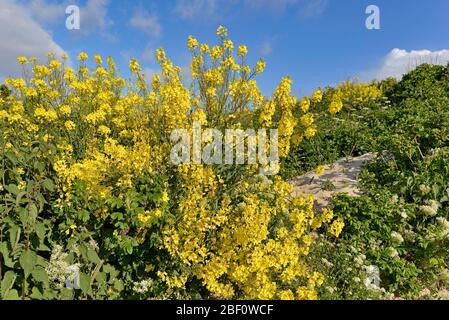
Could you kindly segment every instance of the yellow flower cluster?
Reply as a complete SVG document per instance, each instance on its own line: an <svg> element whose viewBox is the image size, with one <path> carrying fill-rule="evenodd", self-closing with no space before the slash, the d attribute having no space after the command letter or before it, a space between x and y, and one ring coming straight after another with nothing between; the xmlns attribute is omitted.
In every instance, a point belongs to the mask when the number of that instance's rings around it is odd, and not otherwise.
<svg viewBox="0 0 449 320"><path fill-rule="evenodd" d="M156 206L142 208L134 217L139 226L136 238L139 244L145 242L146 228L150 228L152 219L162 217L169 211L167 220L160 226L161 246L169 266L178 265L174 273L168 267L154 270L171 291L185 287L188 280L195 278L200 281L213 297L261 299L316 299L316 289L323 281L323 276L309 269L305 261L312 244L311 231L332 220L333 216L326 212L318 217L313 214L313 198L291 197L292 188L277 175L272 180L257 174L258 166L233 166L226 168L210 165L172 165L170 161L170 135L173 129L190 129L193 121L215 128L279 128L279 153L282 158L288 155L292 140L300 141L302 137L310 137L315 134L314 119L309 109L311 103L319 103L323 97L321 91L315 92L311 98L304 98L299 104L291 92L292 79L284 77L270 99L263 96L254 77L265 70L266 64L262 59L252 68L245 64L246 46L240 45L235 56L233 42L227 38L228 31L221 26L217 31L222 44L211 47L190 36L186 44L194 56L191 68L193 83L189 88L183 84L180 68L173 65L162 48L157 50L156 57L162 69L148 86L137 59L131 60L129 65L135 81L128 83L118 75L114 62L110 57L104 67L101 56L95 55L96 67L90 71L86 66L89 56L83 52L79 54L80 66L76 71L53 59L46 65L34 65L32 80L10 79L6 81L13 93L0 104L0 125L3 139L13 151L13 140L29 144L33 141L56 147L57 154L50 151L42 156L52 160L58 177L59 204L69 206L74 196L74 185L80 181L88 192L88 201L105 201L112 197L126 199L127 192L134 189L139 178L146 176L170 176L170 181ZM92 214L92 219L108 219L110 209L100 208ZM336 235L341 232L342 226L334 221L332 232ZM25 66L29 61L22 56L18 62ZM161 263L150 261L157 269Z"/></svg>
<svg viewBox="0 0 449 320"><path fill-rule="evenodd" d="M347 103L353 106L357 106L362 104L367 101L379 99L383 95L381 90L377 84L369 84L357 82L346 81L341 84L337 87L335 91L332 95L331 100L329 107L329 111L333 114L337 113L342 109L344 104Z"/></svg>

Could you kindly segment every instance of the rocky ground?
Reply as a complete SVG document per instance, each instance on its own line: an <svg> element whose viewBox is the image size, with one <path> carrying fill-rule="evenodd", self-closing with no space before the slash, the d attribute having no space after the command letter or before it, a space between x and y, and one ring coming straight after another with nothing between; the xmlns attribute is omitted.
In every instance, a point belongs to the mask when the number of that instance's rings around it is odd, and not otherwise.
<svg viewBox="0 0 449 320"><path fill-rule="evenodd" d="M322 208L327 206L335 194L342 193L346 193L353 196L357 196L362 194L358 186L357 177L365 165L376 157L376 153L370 153L357 157L351 157L342 159L330 165L325 166L325 170L322 174L318 174L315 172L309 172L290 181L294 186L294 195L306 194L307 195L314 195L317 208Z"/></svg>

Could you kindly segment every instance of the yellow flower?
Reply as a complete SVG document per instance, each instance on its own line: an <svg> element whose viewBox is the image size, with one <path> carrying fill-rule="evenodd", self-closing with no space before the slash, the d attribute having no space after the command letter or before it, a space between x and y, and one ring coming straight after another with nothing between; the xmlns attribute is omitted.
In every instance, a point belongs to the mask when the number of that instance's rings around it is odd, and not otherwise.
<svg viewBox="0 0 449 320"><path fill-rule="evenodd" d="M142 214L138 214L138 220L144 224L145 224L149 221L150 217L150 215L145 213L140 213Z"/></svg>
<svg viewBox="0 0 449 320"><path fill-rule="evenodd" d="M247 55L248 51L247 47L244 45L240 45L238 48L238 56L243 57Z"/></svg>
<svg viewBox="0 0 449 320"><path fill-rule="evenodd" d="M234 45L232 41L228 39L227 39L223 41L223 47L226 51L230 52L234 49Z"/></svg>
<svg viewBox="0 0 449 320"><path fill-rule="evenodd" d="M76 127L75 123L72 121L69 120L65 122L64 125L67 130L71 131L75 129Z"/></svg>
<svg viewBox="0 0 449 320"><path fill-rule="evenodd" d="M312 103L316 104L322 101L323 95L322 91L319 89L317 90L316 90L313 94L311 98Z"/></svg>
<svg viewBox="0 0 449 320"><path fill-rule="evenodd" d="M266 63L264 59L263 58L259 60L256 65L254 70L256 74L260 74L263 73L266 67Z"/></svg>
<svg viewBox="0 0 449 320"><path fill-rule="evenodd" d="M108 126L100 125L98 128L98 132L103 135L106 136L110 134L111 132L110 128L106 127Z"/></svg>
<svg viewBox="0 0 449 320"><path fill-rule="evenodd" d="M97 54L94 56L96 64L98 65L102 65L103 63L103 61L100 55L98 54Z"/></svg>
<svg viewBox="0 0 449 320"><path fill-rule="evenodd" d="M25 181L20 181L18 185L18 189L21 190L25 190L25 189L27 185Z"/></svg>
<svg viewBox="0 0 449 320"><path fill-rule="evenodd" d="M205 54L210 54L211 50L210 52L210 48L208 44L202 44L200 48L200 53L204 55Z"/></svg>
<svg viewBox="0 0 449 320"><path fill-rule="evenodd" d="M300 102L300 106L301 110L305 113L308 112L308 111L310 107L310 101L308 97L304 97Z"/></svg>
<svg viewBox="0 0 449 320"><path fill-rule="evenodd" d="M221 37L227 37L228 35L228 30L224 27L220 25L217 30L217 35Z"/></svg>
<svg viewBox="0 0 449 320"><path fill-rule="evenodd" d="M311 138L315 136L317 132L317 129L312 127L308 127L304 132L304 136L307 138Z"/></svg>
<svg viewBox="0 0 449 320"><path fill-rule="evenodd" d="M87 53L83 52L81 52L78 57L79 60L84 61L88 60L88 56Z"/></svg>
<svg viewBox="0 0 449 320"><path fill-rule="evenodd" d="M331 102L329 107L329 111L331 114L335 114L339 112L342 109L343 105L342 101L339 99L334 98Z"/></svg>
<svg viewBox="0 0 449 320"><path fill-rule="evenodd" d="M315 169L315 173L319 175L322 175L325 171L325 167L324 165L320 165Z"/></svg>
<svg viewBox="0 0 449 320"><path fill-rule="evenodd" d="M59 70L61 66L61 63L60 62L56 60L52 60L49 64L49 67L54 70Z"/></svg>
<svg viewBox="0 0 449 320"><path fill-rule="evenodd" d="M139 64L137 60L133 58L130 62L129 65L131 72L135 74L140 72L141 70L142 72L142 69Z"/></svg>
<svg viewBox="0 0 449 320"><path fill-rule="evenodd" d="M22 56L18 57L17 59L19 63L19 64L24 65L28 63L28 59L26 57Z"/></svg>
<svg viewBox="0 0 449 320"><path fill-rule="evenodd" d="M332 224L330 225L329 229L329 233L336 237L339 237L345 225L342 219L341 218L337 218L339 219L334 220Z"/></svg>
<svg viewBox="0 0 449 320"><path fill-rule="evenodd" d="M217 60L223 56L223 49L219 46L215 46L212 48L211 57L213 60Z"/></svg>
<svg viewBox="0 0 449 320"><path fill-rule="evenodd" d="M187 46L189 50L196 50L199 44L198 43L197 39L192 36L190 36L188 37Z"/></svg>
<svg viewBox="0 0 449 320"><path fill-rule="evenodd" d="M169 196L167 192L165 190L162 194L161 200L163 203L167 203L169 200Z"/></svg>

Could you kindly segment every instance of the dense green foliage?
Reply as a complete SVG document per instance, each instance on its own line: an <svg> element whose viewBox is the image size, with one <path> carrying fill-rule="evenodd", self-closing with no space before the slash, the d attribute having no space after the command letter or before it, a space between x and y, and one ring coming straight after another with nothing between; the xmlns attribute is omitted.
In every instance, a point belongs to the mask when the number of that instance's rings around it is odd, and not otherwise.
<svg viewBox="0 0 449 320"><path fill-rule="evenodd" d="M329 282L326 298L365 298L370 297L356 273L370 264L380 268L380 285L387 297L415 298L448 298L448 273L449 255L447 249L449 242L449 123L449 67L423 64L403 77L398 83L390 79L378 84L384 90L384 98L358 106L346 104L342 111L334 117L323 112L331 88L326 89L322 108L315 111L321 115L317 117L318 135L298 147L285 162L283 170L285 176L292 177L314 168L321 163L331 163L340 157L355 156L370 152L378 153L377 159L366 166L359 177L366 195L356 198L341 194L335 197L332 204L335 214L344 219L346 225L341 239L336 242L325 237L321 239L319 247L313 259L317 260L325 258L331 267L325 274L334 273L333 280ZM356 260L366 260L350 273Z"/></svg>

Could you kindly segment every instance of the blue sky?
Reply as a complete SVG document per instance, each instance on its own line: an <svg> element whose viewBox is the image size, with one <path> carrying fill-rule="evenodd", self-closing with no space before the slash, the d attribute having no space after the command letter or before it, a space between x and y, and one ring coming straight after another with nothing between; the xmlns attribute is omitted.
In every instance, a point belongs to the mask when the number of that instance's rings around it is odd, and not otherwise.
<svg viewBox="0 0 449 320"><path fill-rule="evenodd" d="M250 53L249 58L255 62L260 55L266 58L268 65L266 71L258 80L265 94L270 94L283 75L290 75L294 81L294 92L299 95L308 94L318 86L332 85L357 76L364 80L389 76L399 76L417 62L433 61L445 64L449 59L449 0L424 1L420 0L185 0L160 1L75 0L0 0L0 34L1 38L0 51L3 67L0 66L0 77L15 74L13 55L42 55L45 50L66 51L75 62L77 53L84 50L91 54L112 55L126 77L128 61L131 57L136 57L149 74L158 71L153 55L156 48L163 46L174 62L182 67L187 67L191 57L186 48L186 37L191 34L203 42L213 43L217 41L215 30L220 25L226 26L235 44L247 44ZM81 10L81 30L67 30L65 26L65 7L71 4L77 4ZM380 8L381 30L369 30L365 28L366 7L372 4Z"/></svg>

